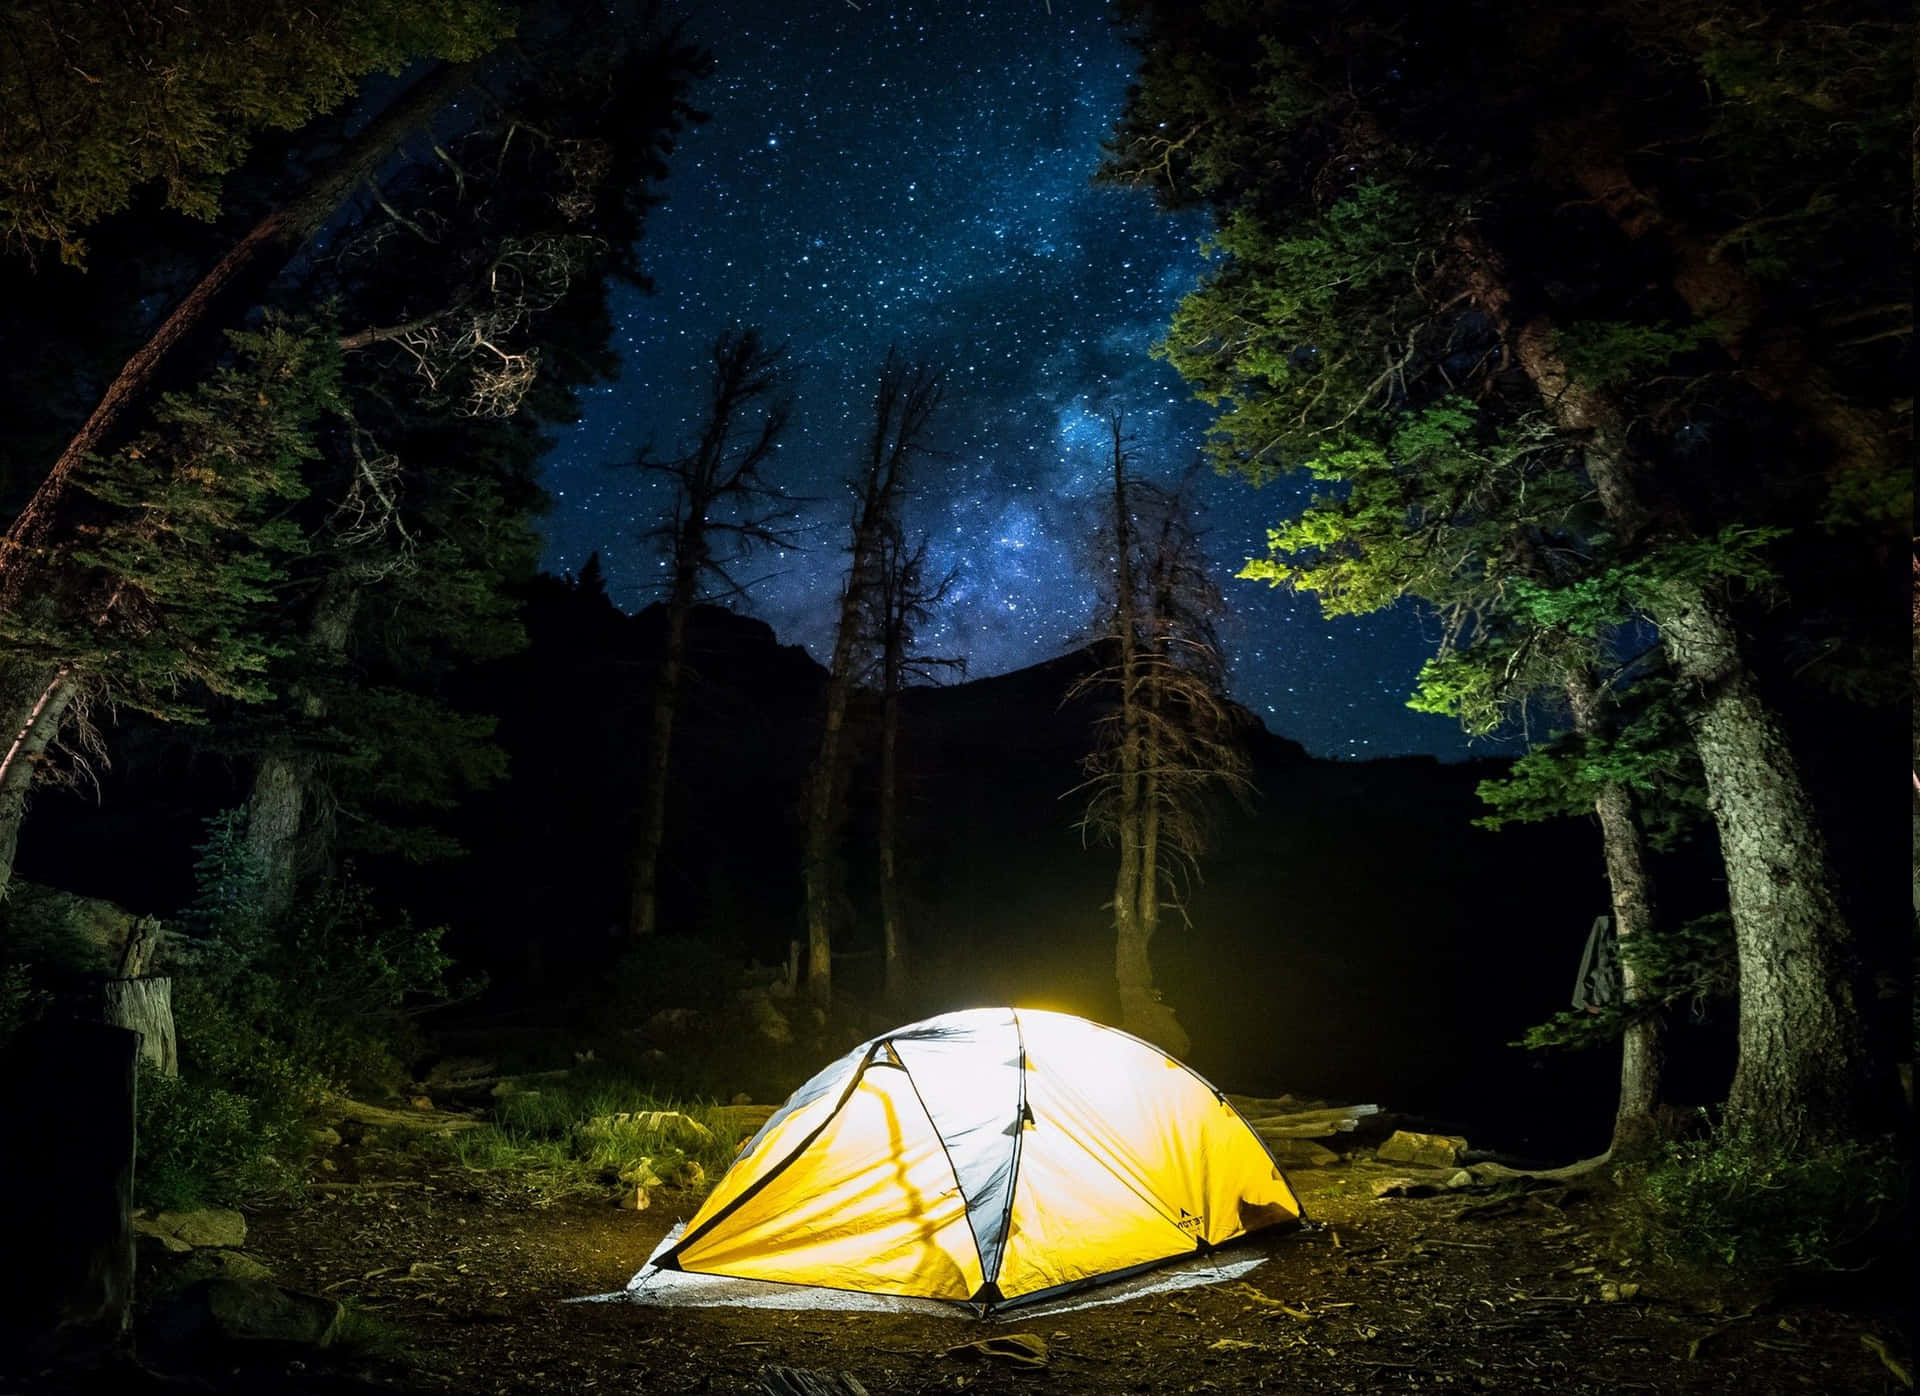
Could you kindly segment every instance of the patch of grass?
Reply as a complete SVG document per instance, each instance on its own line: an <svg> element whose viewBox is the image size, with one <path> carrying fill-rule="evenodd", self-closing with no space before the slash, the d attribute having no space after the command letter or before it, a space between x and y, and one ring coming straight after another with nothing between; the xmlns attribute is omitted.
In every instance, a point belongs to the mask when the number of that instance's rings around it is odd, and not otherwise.
<svg viewBox="0 0 1920 1396"><path fill-rule="evenodd" d="M489 1124L448 1137L445 1143L461 1166L476 1170L513 1172L547 1198L598 1190L644 1177L646 1171L663 1181L696 1187L710 1186L731 1163L744 1136L732 1119L709 1103L657 1096L651 1083L611 1067L589 1064L558 1080L500 1098Z"/></svg>
<svg viewBox="0 0 1920 1396"><path fill-rule="evenodd" d="M340 1320L328 1345L329 1351L338 1357L406 1364L414 1359L414 1337L408 1330L368 1312L350 1301L343 1301Z"/></svg>
<svg viewBox="0 0 1920 1396"><path fill-rule="evenodd" d="M1892 1240L1904 1219L1907 1167L1893 1139L1839 1145L1820 1151L1788 1148L1721 1129L1697 1139L1671 1143L1637 1180L1649 1222L1647 1239L1670 1258L1690 1263L1711 1262L1760 1269L1851 1266Z"/></svg>

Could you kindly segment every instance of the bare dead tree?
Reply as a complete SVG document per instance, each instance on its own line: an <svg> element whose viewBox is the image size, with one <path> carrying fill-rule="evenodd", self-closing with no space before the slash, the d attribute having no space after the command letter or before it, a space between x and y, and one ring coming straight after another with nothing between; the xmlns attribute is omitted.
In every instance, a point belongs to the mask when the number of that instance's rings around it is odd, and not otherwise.
<svg viewBox="0 0 1920 1396"><path fill-rule="evenodd" d="M1123 417L1117 412L1109 418L1114 482L1104 531L1110 570L1102 636L1106 660L1076 684L1068 697L1094 696L1105 704L1095 724L1093 749L1085 761L1083 836L1113 843L1119 852L1113 903L1117 981L1124 1027L1180 1055L1189 1041L1155 986L1149 950L1165 908L1185 916L1186 898L1210 841L1216 791L1244 798L1253 790L1235 709L1225 695L1225 664L1216 629L1225 601L1205 569L1187 488L1171 490L1129 478Z"/></svg>
<svg viewBox="0 0 1920 1396"><path fill-rule="evenodd" d="M790 400L780 396L782 348L767 349L756 329L724 331L713 344L708 414L699 442L690 452L671 460L658 460L643 451L638 466L672 482L674 494L671 515L644 536L664 554L669 570L666 647L651 699L646 787L630 867L628 929L633 936L650 936L657 928L657 873L664 837L672 735L682 689L688 616L706 588L716 582L724 594L739 595L746 589L730 573L729 564L746 550L768 546L785 549L796 545L781 525L793 501L763 480L761 469L771 457L790 416ZM757 427L743 419L764 403Z"/></svg>
<svg viewBox="0 0 1920 1396"><path fill-rule="evenodd" d="M914 457L924 451L928 424L943 395L940 375L926 365L911 363L897 351L890 351L880 373L874 401L872 430L849 484L854 501L848 548L848 563L831 657L820 741L809 782L803 868L808 935L807 981L810 998L824 1006L831 999L831 980L834 844L841 821L848 753L845 728L849 698L866 664L857 662L862 638L871 632L865 618L873 612L884 542L896 528Z"/></svg>
<svg viewBox="0 0 1920 1396"><path fill-rule="evenodd" d="M926 576L928 542L924 535L910 544L897 524L883 537L877 575L876 614L879 685L882 704L879 833L880 890L886 999L897 1004L906 997L909 975L905 918L898 868L901 819L898 752L902 693L910 686L933 684L946 675L965 673L965 658L923 656L916 649L917 636L950 591L959 574L951 570L935 581Z"/></svg>

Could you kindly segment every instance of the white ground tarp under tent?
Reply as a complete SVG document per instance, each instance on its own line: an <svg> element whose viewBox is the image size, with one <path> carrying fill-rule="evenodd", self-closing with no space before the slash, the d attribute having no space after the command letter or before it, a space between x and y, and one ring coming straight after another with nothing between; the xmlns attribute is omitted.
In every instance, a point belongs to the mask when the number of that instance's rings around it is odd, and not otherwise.
<svg viewBox="0 0 1920 1396"><path fill-rule="evenodd" d="M589 1302L627 1302L664 1307L718 1307L887 1313L969 1318L976 1312L965 1305L944 1301L866 1293L655 1268L649 1260L623 1291L590 1297ZM1162 1267L1139 1275L1068 1294L1058 1299L1014 1306L991 1315L998 1319L1020 1321L1243 1278L1267 1259L1264 1255L1222 1253ZM655 1247L655 1257L669 1249L680 1237L685 1226L679 1224Z"/></svg>

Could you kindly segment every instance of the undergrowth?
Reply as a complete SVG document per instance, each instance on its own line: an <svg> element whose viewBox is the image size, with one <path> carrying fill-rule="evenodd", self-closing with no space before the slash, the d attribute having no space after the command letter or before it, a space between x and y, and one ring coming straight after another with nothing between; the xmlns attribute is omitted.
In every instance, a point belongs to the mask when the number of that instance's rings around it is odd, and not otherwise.
<svg viewBox="0 0 1920 1396"><path fill-rule="evenodd" d="M1857 1267L1895 1244L1905 1225L1906 1164L1893 1139L1835 1145L1823 1150L1795 1148L1718 1128L1701 1138L1670 1143L1639 1177L1639 1191L1646 1208L1648 1242L1672 1261L1731 1265L1760 1270L1798 1267L1839 1270Z"/></svg>
<svg viewBox="0 0 1920 1396"><path fill-rule="evenodd" d="M490 1123L445 1138L445 1145L460 1165L473 1170L513 1172L546 1198L644 1183L648 1175L666 1183L695 1188L710 1184L732 1163L744 1136L732 1117L709 1102L678 1100L656 1094L652 1083L612 1068L587 1064L564 1079L507 1095L496 1102Z"/></svg>

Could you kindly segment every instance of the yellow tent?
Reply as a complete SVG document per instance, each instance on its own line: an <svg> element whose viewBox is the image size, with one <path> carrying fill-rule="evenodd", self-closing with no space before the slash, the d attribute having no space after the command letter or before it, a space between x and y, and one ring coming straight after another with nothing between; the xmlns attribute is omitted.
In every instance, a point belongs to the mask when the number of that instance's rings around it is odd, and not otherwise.
<svg viewBox="0 0 1920 1396"><path fill-rule="evenodd" d="M1300 1205L1265 1147L1221 1093L1179 1062L1139 1039L1067 1014L997 1007L952 1013L896 1030L862 1045L805 1083L763 1126L673 1244L653 1260L659 1268L993 1306L1034 1298L1200 1252L1260 1228L1300 1219Z"/></svg>

